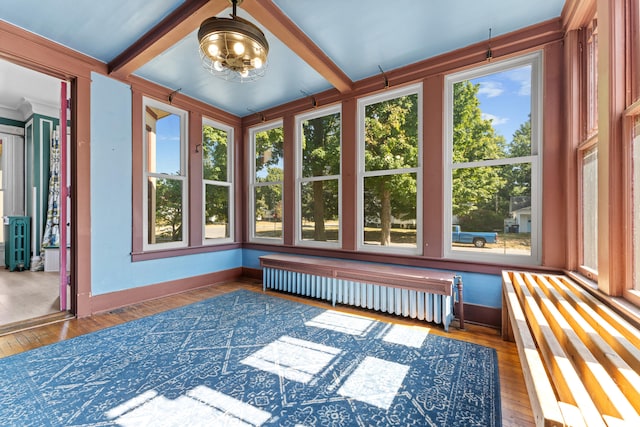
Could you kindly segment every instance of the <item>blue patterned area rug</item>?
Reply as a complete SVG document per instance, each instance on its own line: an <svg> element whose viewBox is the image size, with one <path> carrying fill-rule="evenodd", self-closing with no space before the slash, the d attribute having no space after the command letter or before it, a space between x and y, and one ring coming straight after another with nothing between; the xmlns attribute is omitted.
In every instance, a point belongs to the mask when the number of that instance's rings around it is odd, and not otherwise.
<svg viewBox="0 0 640 427"><path fill-rule="evenodd" d="M394 325L250 291L238 291L6 358L0 360L0 425L35 426L367 426L500 426L501 418L497 356L494 349L430 334L428 328Z"/></svg>

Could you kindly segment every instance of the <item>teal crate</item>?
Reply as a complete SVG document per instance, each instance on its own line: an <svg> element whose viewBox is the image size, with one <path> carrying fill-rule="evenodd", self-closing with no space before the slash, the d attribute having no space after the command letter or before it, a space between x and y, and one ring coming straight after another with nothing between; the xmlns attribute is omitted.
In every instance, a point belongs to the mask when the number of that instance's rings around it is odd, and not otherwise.
<svg viewBox="0 0 640 427"><path fill-rule="evenodd" d="M28 270L30 266L31 249L30 226L30 217L10 216L5 218L5 265L10 271L23 270Z"/></svg>

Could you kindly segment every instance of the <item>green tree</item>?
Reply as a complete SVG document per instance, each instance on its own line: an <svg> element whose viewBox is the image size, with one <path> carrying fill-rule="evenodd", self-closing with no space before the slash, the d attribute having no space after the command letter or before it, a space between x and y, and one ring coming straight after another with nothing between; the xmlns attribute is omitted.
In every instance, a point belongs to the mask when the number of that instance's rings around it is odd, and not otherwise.
<svg viewBox="0 0 640 427"><path fill-rule="evenodd" d="M467 80L454 85L453 128L453 163L461 163L504 158L505 139L500 135L496 134L491 119L483 119L477 94L480 87ZM459 217L468 215L474 210L495 204L495 196L505 181L497 167L469 167L454 169L452 176L452 200L453 206L452 213Z"/></svg>
<svg viewBox="0 0 640 427"><path fill-rule="evenodd" d="M282 218L282 184L274 184L256 187L256 214L265 217L269 212L271 215L270 219L276 220ZM275 182L283 180L283 169L276 167L269 167L267 173L265 182Z"/></svg>
<svg viewBox="0 0 640 427"><path fill-rule="evenodd" d="M283 156L283 127L278 127L256 133L255 138L255 181L267 183L272 182L281 182L283 179L283 170L282 166ZM256 217L260 216L272 219L282 218L282 185L278 184L259 186L255 188L255 208Z"/></svg>
<svg viewBox="0 0 640 427"><path fill-rule="evenodd" d="M276 128L260 132L255 135L255 160L256 182L268 182L266 179L267 170L281 163L283 158L283 127Z"/></svg>
<svg viewBox="0 0 640 427"><path fill-rule="evenodd" d="M302 169L303 177L317 177L339 175L340 171L340 115L336 113L312 119L305 122L303 126L302 153ZM338 217L337 203L332 203L337 196L336 182L327 180L315 180L310 183L311 191L302 191L302 215L306 218L310 218L314 224L314 240L321 241L326 241L325 219Z"/></svg>
<svg viewBox="0 0 640 427"><path fill-rule="evenodd" d="M183 219L182 194L182 181L175 179L166 179L158 178L155 183L156 197L155 203L156 227L170 227L170 233L161 233L162 238L168 238L169 241L177 241L181 240Z"/></svg>
<svg viewBox="0 0 640 427"><path fill-rule="evenodd" d="M521 203L513 206L516 209L530 205L531 189L531 162L506 165L501 168L501 175L505 183L499 194L500 204L499 209L505 218L510 214L511 202L512 199L521 200ZM531 123L530 115L528 120L520 125L520 127L514 132L511 143L507 147L507 157L511 158L531 156Z"/></svg>
<svg viewBox="0 0 640 427"><path fill-rule="evenodd" d="M224 182L228 182L228 136L227 132L206 124L203 128L203 134L202 155L203 161L203 179L213 181ZM220 186L209 184L205 194L205 218L216 218L217 222L229 223L229 192L228 187Z"/></svg>
<svg viewBox="0 0 640 427"><path fill-rule="evenodd" d="M418 114L417 95L408 95L374 104L368 105L365 112L365 170L370 171L392 170L418 167ZM415 217L417 184L415 173L372 176L365 179L365 207L366 217L379 216L381 227L380 244L384 246L391 244L391 225L392 215L400 218Z"/></svg>

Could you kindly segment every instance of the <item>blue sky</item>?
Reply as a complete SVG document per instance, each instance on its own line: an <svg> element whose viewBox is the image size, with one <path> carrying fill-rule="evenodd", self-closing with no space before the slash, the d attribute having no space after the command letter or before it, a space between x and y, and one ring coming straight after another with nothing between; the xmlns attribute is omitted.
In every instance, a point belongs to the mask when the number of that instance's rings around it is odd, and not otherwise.
<svg viewBox="0 0 640 427"><path fill-rule="evenodd" d="M480 84L478 96L483 117L493 119L494 128L499 134L503 135L508 143L512 140L513 133L519 128L521 124L527 121L531 110L531 66L525 66L477 78L470 81L474 84Z"/></svg>
<svg viewBox="0 0 640 427"><path fill-rule="evenodd" d="M172 114L157 121L156 126L156 162L157 171L163 173L175 174L180 171L180 117L174 114Z"/></svg>

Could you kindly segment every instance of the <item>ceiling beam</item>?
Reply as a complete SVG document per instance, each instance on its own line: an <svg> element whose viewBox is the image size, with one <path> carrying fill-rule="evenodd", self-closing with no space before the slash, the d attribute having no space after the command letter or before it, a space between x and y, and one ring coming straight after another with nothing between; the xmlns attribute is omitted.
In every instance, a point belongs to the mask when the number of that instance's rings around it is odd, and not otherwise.
<svg viewBox="0 0 640 427"><path fill-rule="evenodd" d="M353 83L345 73L298 27L270 0L244 0L241 7L315 70L334 86L340 93L346 93L352 90Z"/></svg>
<svg viewBox="0 0 640 427"><path fill-rule="evenodd" d="M187 0L128 48L111 61L108 65L109 74L121 77L126 77L195 30L205 19L218 14L230 5L229 0Z"/></svg>

